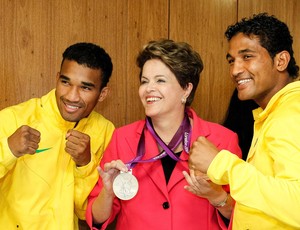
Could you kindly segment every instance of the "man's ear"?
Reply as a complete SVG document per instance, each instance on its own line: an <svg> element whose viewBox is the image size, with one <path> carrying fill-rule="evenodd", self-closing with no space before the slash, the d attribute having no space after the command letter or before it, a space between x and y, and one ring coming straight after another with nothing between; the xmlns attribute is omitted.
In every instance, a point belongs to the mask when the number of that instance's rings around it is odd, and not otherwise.
<svg viewBox="0 0 300 230"><path fill-rule="evenodd" d="M282 71L281 72L286 70L290 60L290 54L286 51L281 51L280 53L276 54L275 59L276 57L276 67L278 71Z"/></svg>
<svg viewBox="0 0 300 230"><path fill-rule="evenodd" d="M105 99L108 95L110 91L110 88L108 87L104 87L101 91L100 96L99 94L98 102L101 102L105 100Z"/></svg>

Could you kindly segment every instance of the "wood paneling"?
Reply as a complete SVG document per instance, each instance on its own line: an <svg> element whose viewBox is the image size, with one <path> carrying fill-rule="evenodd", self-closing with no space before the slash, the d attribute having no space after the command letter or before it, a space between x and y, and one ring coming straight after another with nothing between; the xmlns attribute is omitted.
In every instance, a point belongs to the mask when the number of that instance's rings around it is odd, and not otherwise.
<svg viewBox="0 0 300 230"><path fill-rule="evenodd" d="M143 106L138 95L139 82L139 69L136 65L136 58L140 50L145 44L151 40L168 37L168 0L144 0L142 1L130 0L128 6L128 15L127 36L126 42L127 48L127 60L123 64L127 67L125 87L125 97L120 101L123 102L126 100L125 108L126 124L140 119L144 119L145 115Z"/></svg>
<svg viewBox="0 0 300 230"><path fill-rule="evenodd" d="M0 8L1 26L0 47L1 52L0 59L1 66L0 79L0 108L17 103L30 98L42 95L45 92L53 85L54 79L48 76L54 76L55 71L52 67L53 60L50 55L52 34L48 33L49 20L50 14L50 4L46 1L38 1L34 4L33 1L0 1Z"/></svg>
<svg viewBox="0 0 300 230"><path fill-rule="evenodd" d="M55 76L59 69L63 51L71 44L82 41L95 43L105 48L112 58L114 66L113 73L110 83L111 91L109 97L102 103L97 105L96 110L100 112L113 121L116 126L120 126L145 116L137 96L139 82L138 75L138 70L135 65L135 56L144 43L156 38L168 36L168 0L144 0L139 3L134 0L112 0L108 1L88 0L83 1L79 0L43 0L39 1L29 0L1 0L0 5L0 25L1 29L0 44L0 61L1 65L0 76L0 109L23 101L33 97L39 97L55 87Z"/></svg>
<svg viewBox="0 0 300 230"><path fill-rule="evenodd" d="M171 0L170 9L170 38L180 41L185 41L192 45L194 49L198 51L202 58L204 63L204 67L192 107L197 111L198 115L204 119L216 122L222 122L227 109L230 98L234 87L230 79L228 69L228 65L225 58L227 47L227 42L224 36L224 32L228 25L236 21L237 16L236 7L236 1L228 0L188 0Z"/></svg>
<svg viewBox="0 0 300 230"><path fill-rule="evenodd" d="M295 56L299 65L300 53L300 23L299 16L295 13L300 12L300 1L296 0L185 0L88 0L0 0L0 26L1 30L0 47L0 109L26 100L33 97L41 97L55 86L55 77L60 65L62 54L66 47L74 43L83 41L96 43L105 48L112 58L114 66L113 74L110 82L111 92L108 98L102 103L97 105L96 110L114 122L117 127L144 117L144 110L139 100L138 93L139 82L138 78L139 70L136 66L135 59L142 46L150 40L167 37L177 41L185 41L191 44L200 54L204 62L204 68L194 102L192 105L201 117L209 121L221 122L226 111L233 87L229 77L225 55L227 48L227 42L224 37L224 32L229 24L236 22L240 18L262 11L267 11L287 22L293 34L295 43Z"/></svg>

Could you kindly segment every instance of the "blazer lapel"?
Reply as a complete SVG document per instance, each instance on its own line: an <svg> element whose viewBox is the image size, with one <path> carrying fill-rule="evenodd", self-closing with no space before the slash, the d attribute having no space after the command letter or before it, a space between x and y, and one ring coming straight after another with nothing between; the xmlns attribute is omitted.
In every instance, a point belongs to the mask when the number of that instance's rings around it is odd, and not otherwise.
<svg viewBox="0 0 300 230"><path fill-rule="evenodd" d="M168 193L164 174L160 160L157 160L152 162L138 163L140 165L139 169L144 169L146 173L157 187L160 190L167 196ZM145 133L145 154L143 158L143 160L147 160L151 159L159 154L159 152L156 141L155 140L151 134L146 130ZM133 160L137 155L137 147L142 134L144 125L140 126L137 130L136 138L133 140L128 137L126 138L126 142L127 142L131 150L132 158Z"/></svg>
<svg viewBox="0 0 300 230"><path fill-rule="evenodd" d="M148 175L152 180L159 190L160 190L167 196L168 193L166 185L166 182L161 162L159 159L152 162L147 163L143 163L142 166L145 170ZM144 159L153 159L153 157L156 157L159 153L159 152L156 140L154 138L150 133L150 132L146 130L145 135L146 144L145 147L145 154Z"/></svg>

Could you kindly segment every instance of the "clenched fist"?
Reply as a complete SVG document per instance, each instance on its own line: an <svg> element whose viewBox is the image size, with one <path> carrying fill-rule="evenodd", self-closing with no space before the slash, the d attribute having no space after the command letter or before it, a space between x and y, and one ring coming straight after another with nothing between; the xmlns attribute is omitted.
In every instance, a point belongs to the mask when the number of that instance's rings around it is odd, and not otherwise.
<svg viewBox="0 0 300 230"><path fill-rule="evenodd" d="M69 130L66 136L66 140L67 140L66 144L65 151L70 154L77 166L82 166L86 165L90 162L91 158L90 147L90 138L88 135L78 131L74 130Z"/></svg>
<svg viewBox="0 0 300 230"><path fill-rule="evenodd" d="M22 125L24 126L19 127L12 135L8 137L8 145L12 153L17 157L23 156L25 154L34 154L38 148L40 140L40 135L41 135L39 131L26 125Z"/></svg>
<svg viewBox="0 0 300 230"><path fill-rule="evenodd" d="M216 155L218 154L219 150L208 140L204 137L200 135L195 142L194 141L190 150L189 162L189 166L191 169L198 170L201 172L206 174L209 166Z"/></svg>

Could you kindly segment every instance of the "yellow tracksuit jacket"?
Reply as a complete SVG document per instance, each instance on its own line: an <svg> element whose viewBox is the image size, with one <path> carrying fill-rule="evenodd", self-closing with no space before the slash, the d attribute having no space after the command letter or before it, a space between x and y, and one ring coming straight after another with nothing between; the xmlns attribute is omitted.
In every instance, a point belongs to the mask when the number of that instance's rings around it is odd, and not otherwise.
<svg viewBox="0 0 300 230"><path fill-rule="evenodd" d="M65 136L68 130L74 128L75 123L65 121L61 116L57 107L55 97L55 90L53 90L41 98L35 98L15 106L9 107L0 111L0 229L11 230L9 229L28 230L72 230L77 228L77 218L85 219L86 199L94 186L98 178L98 173L96 169L98 165L103 152L110 140L114 129L114 125L100 114L93 111L88 117L81 120L78 124L75 129L89 135L91 142L91 149L92 157L91 161L88 165L81 167L77 167L69 154L65 152ZM17 158L11 153L7 143L7 138L22 125L28 125L40 131L41 135L41 140L39 144L39 153L32 155L27 154L21 157Z"/></svg>
<svg viewBox="0 0 300 230"><path fill-rule="evenodd" d="M283 230L296 229L300 229L300 82L297 81L286 86L274 95L264 110L260 108L253 111L255 121L254 128L254 135L248 157L247 163L226 151L221 151L214 159L208 170L208 174L213 182L221 184L230 184L231 194L236 201L233 217L233 230L274 230L279 229Z"/></svg>

